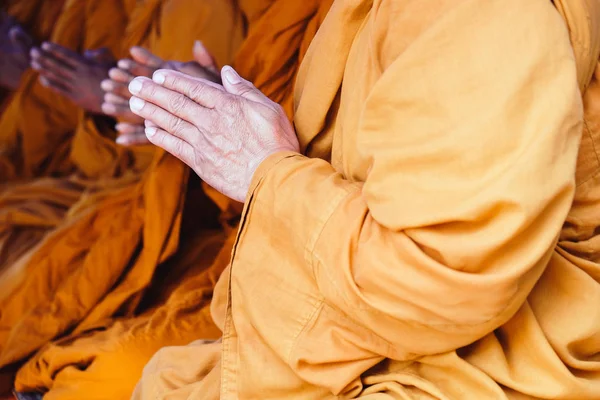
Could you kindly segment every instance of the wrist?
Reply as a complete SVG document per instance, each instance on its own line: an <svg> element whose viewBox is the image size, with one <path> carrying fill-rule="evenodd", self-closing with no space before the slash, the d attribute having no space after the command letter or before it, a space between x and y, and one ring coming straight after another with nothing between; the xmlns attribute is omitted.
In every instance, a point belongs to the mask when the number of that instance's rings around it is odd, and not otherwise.
<svg viewBox="0 0 600 400"><path fill-rule="evenodd" d="M256 187L263 176L282 159L293 156L299 156L299 153L285 148L281 148L271 152L257 161L249 170L249 184L245 199L246 201Z"/></svg>

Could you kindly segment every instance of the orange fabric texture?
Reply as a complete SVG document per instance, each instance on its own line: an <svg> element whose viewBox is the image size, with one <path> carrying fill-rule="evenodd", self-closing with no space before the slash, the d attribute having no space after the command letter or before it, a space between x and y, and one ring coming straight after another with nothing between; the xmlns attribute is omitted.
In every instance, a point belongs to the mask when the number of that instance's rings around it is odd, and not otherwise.
<svg viewBox="0 0 600 400"><path fill-rule="evenodd" d="M304 154L278 153L265 160L257 170L229 270L215 290L215 318L223 328L221 358L215 356L214 343L162 350L151 362L133 398L183 399L200 386L213 399L472 399L600 399L600 365L598 361L600 326L596 311L600 290L598 228L600 221L597 138L600 71L597 67L600 15L597 1L549 1L487 0L446 1L384 0L336 0L310 47L299 72L295 95L295 126ZM178 382L173 360L184 350L194 362L176 366L186 374Z"/></svg>
<svg viewBox="0 0 600 400"><path fill-rule="evenodd" d="M219 210L199 187L188 189L188 168L173 157L149 146L127 149L114 144L114 130L108 121L64 106L65 121L55 124L53 118L61 118L61 100L44 91L40 98L26 84L12 115L4 114L0 123L12 124L14 135L5 135L2 145L8 180L0 192L0 366L8 373L34 353L33 358L21 368L15 384L19 391L48 391L45 398L128 398L145 364L154 352L163 345L190 343L190 330L201 336L216 337L216 329L209 319L195 313L203 302L208 304L218 271L209 267L224 245L226 236L218 220ZM120 10L128 16L128 26L106 24L115 18L102 12L112 4L103 0L94 5L86 1L72 1L66 4L52 39L64 45L83 36L75 30L85 21L84 31L102 38L102 27L118 38L113 51L117 54L135 43L123 40L123 31L177 55L190 59L193 40L199 38L221 63L229 62L243 37L243 22L233 2L173 0L124 3ZM188 212L194 229L181 227L185 194L199 210ZM128 376L117 375L126 356L118 356L120 349L131 349ZM21 144L26 136L34 147L36 134L40 134L42 157ZM180 229L189 239L173 259L179 244ZM14 116L21 116L24 104L30 107L29 117L15 120ZM46 136L58 133L61 138L49 144ZM85 363L87 368L75 377L72 372ZM35 129L25 131L20 124L35 124ZM39 87L33 73L28 85ZM197 318L190 326L191 317L181 318L187 312ZM146 293L155 293L160 299L148 297ZM186 40L177 41L185 30ZM168 288L164 282L174 280ZM170 311L177 304L178 312ZM43 175L50 177L30 180Z"/></svg>
<svg viewBox="0 0 600 400"><path fill-rule="evenodd" d="M123 215L137 215L133 204L138 197L136 193L121 201L117 195L106 199L106 211L101 207L90 215L97 227L95 236L85 232L90 241L81 244L80 254L72 255L71 259L82 259L81 253L86 249L85 265L79 268L81 277L73 277L71 284L60 289L65 298L49 302L60 306L44 303L44 314L69 304L80 286L87 286L88 281L108 281L94 291L99 295L112 285L117 285L101 300L89 295L89 305L99 301L76 327L72 335L44 347L20 369L15 383L18 391L47 390L46 399L113 398L128 398L141 372L141 368L157 350L164 346L182 345L197 339L216 339L221 333L211 319L209 303L216 280L228 263L235 236L230 228L223 231L205 227L215 223L218 213L205 196L206 186L197 192L200 198L195 198L190 188L186 189L187 169L169 155L157 153L154 164L144 178L154 183L140 186L144 202L155 199L144 207L145 213L127 223L141 228L125 230ZM28 263L41 270L38 280L26 279L32 287L48 281L49 274L56 274L58 264L65 269L73 269L76 264L50 259L58 256L51 250L58 245L49 241L45 250L36 250L37 261ZM251 58L274 66L278 61L286 68L296 67L301 54L296 51L286 54L283 60L270 50L271 41L260 42L259 37L268 37L267 32L253 31L252 38L259 56ZM91 221L76 223L77 228L65 226L62 238L60 229L53 232L59 242L77 242L74 238L84 235L83 229L89 230ZM40 330L32 321L25 331L37 336L28 341L42 343L55 335L55 331ZM224 210L219 219L236 219L236 205L224 199L217 203ZM134 265L110 269L121 274L120 282L100 271L106 265L120 265L127 260ZM178 201L200 214L189 211L166 213L175 206ZM48 325L52 327L61 326L65 317L58 312ZM138 235L143 228L142 242L136 242L124 235ZM141 253L132 258L127 251L139 251L135 246L127 247L131 243L141 246ZM239 55L233 65L244 67L245 56ZM279 8L282 17L298 10ZM297 21L311 21L305 14L297 14ZM78 310L66 312L78 320ZM124 376L120 369L126 364L129 372ZM120 258L105 256L108 249ZM315 13L319 4L315 2L309 5ZM170 181L168 187L159 183L164 179ZM293 35L306 35L299 28ZM178 180L183 184L180 189L175 189ZM266 83L261 86L267 91L270 85ZM14 307L15 313L21 314L22 310ZM289 41L289 35L279 40ZM275 62L261 58L276 58ZM297 47L303 40L295 40ZM178 224L184 224L179 233ZM217 258L214 252L220 248ZM281 20L290 23L290 18ZM252 80L255 76L245 75Z"/></svg>

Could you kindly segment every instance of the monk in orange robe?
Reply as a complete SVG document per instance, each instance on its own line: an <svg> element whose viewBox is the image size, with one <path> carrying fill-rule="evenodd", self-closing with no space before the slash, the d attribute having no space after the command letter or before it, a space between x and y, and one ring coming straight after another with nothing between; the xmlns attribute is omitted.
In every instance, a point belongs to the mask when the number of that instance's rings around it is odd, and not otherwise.
<svg viewBox="0 0 600 400"><path fill-rule="evenodd" d="M110 196L87 215L52 233L27 262L27 268L35 268L35 276L27 277L19 290L22 294L42 284L44 293L40 297L51 303L37 306L34 314L43 313L47 315L49 329L40 329L29 316L20 319L19 328L11 331L13 337L26 335L31 348L52 338L69 317L76 327L71 335L43 347L19 371L16 382L17 391L48 391L44 398L129 398L144 365L156 350L167 345L185 344L197 338L216 339L220 333L211 319L208 306L215 283L228 260L235 236L230 233L239 211L229 200L192 180L186 190L187 168L172 156L159 153L138 186ZM314 32L326 12L322 10L315 17L316 3L292 9L279 2L260 11L269 18L280 15L282 24L275 29L254 10L252 16L261 29L250 29L252 41L244 43L240 65L261 60L273 73L272 79L260 74L257 81L277 96L292 93L291 86L298 63L299 52L304 53ZM80 304L70 307L69 298L88 285L90 280L96 284ZM72 255L69 264L54 250L68 243ZM15 305L5 303L15 314L11 318L22 315L28 305ZM64 276L52 289L46 284L51 276ZM18 350L5 353L7 357L16 358L26 348L19 346ZM92 307L82 321L76 322L86 307ZM58 312L64 305L70 308L67 316ZM118 257L107 260L106 249ZM107 261L111 264L111 276L105 272ZM125 365L129 374L123 375L119 367ZM273 48L281 51L280 57L274 57ZM99 298L109 287L111 292ZM224 210L215 212L217 204ZM217 216L225 226L221 229ZM73 374L75 366L81 372ZM209 201L205 192L213 197ZM140 235L139 241L131 240ZM272 46L273 37L277 46Z"/></svg>
<svg viewBox="0 0 600 400"><path fill-rule="evenodd" d="M323 399L600 399L600 322L596 307L600 296L599 235L599 108L600 1L491 0L453 1L385 0L379 2L336 0L305 56L296 84L294 126L286 122L282 109L228 66L222 69L223 88L169 70L158 70L151 79L137 78L130 84L132 111L152 123L145 130L148 139L185 161L200 177L226 195L246 203L228 275L217 284L215 318L223 332L222 341L161 350L148 365L133 399Z"/></svg>
<svg viewBox="0 0 600 400"><path fill-rule="evenodd" d="M184 166L174 158L155 153L154 147L127 149L115 144L114 123L82 109L73 109L73 102L43 87L35 71L27 71L24 89L16 95L0 123L9 127L4 155L6 178L27 181L21 184L11 183L1 187L0 199L0 367L9 377L28 357L50 341L69 332L84 333L106 323L115 315L139 315L136 309L157 266L172 255L177 247L182 204L187 178ZM243 20L232 2L190 2L176 0L139 3L124 10L129 15L126 38L137 44L151 44L166 54L191 55L191 37L179 43L187 48L166 45L183 33L177 29L170 37L168 28L177 20L186 33L201 37L220 62L225 63L232 55L243 36ZM217 220L218 210L207 199L206 222L198 224L217 233L210 235L205 231L206 263L215 257L225 239ZM79 39L81 35L75 34L77 14L63 12L55 31L50 50L71 48L56 38ZM102 13L113 4L102 0L97 7L88 2L68 2L70 6L85 10L86 26L99 36L103 34L100 30L93 30L95 21L106 20ZM123 43L121 34L116 29L106 37L118 36L118 47L128 48L132 43ZM156 182L168 178L171 187L157 187ZM58 124L59 141L43 135L55 133ZM60 104L71 104L63 109L66 119L61 121ZM169 200L163 199L161 189L173 194ZM27 106L31 112L29 120L21 113ZM46 314L42 324L36 313ZM143 174L149 164L153 170L148 174ZM44 174L52 177L31 180ZM57 110L52 100L57 98ZM110 255L121 250L117 257ZM178 14L187 18L174 18ZM22 146L24 141L32 146Z"/></svg>

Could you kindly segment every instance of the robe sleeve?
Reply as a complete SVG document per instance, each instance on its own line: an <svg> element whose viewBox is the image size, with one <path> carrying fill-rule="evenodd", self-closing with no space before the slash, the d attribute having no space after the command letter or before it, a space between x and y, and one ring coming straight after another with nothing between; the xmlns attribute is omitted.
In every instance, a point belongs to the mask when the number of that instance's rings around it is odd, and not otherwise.
<svg viewBox="0 0 600 400"><path fill-rule="evenodd" d="M453 350L477 340L506 322L521 306L547 264L572 201L576 158L581 132L581 104L573 58L564 24L550 7L537 15L521 15L511 6L503 10L496 0L475 10L485 2L467 1L468 6L457 7L417 38L412 46L391 61L371 90L363 107L355 143L357 153L370 167L363 180L351 180L327 162L291 153L273 154L260 165L254 177L247 224L263 224L261 231L290 245L280 256L311 274L326 304L391 344L387 356L398 359ZM389 36L397 28L387 27Z"/></svg>

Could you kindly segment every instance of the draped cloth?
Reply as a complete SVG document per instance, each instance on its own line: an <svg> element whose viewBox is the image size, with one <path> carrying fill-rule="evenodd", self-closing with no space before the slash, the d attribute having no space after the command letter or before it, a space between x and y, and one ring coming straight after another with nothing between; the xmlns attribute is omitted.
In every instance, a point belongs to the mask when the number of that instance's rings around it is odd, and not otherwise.
<svg viewBox="0 0 600 400"><path fill-rule="evenodd" d="M227 275L222 276L214 295L214 319L223 331L222 341L161 350L148 365L133 398L186 398L191 393L207 393L203 398L320 399L346 398L377 399L600 399L600 320L596 311L600 296L598 162L600 9L598 1L492 1L336 0L311 44L298 73L295 93L295 127L304 154L278 153L265 160L256 172Z"/></svg>
<svg viewBox="0 0 600 400"><path fill-rule="evenodd" d="M153 200L135 223L143 228L142 254L135 256L133 266L114 270L127 275L118 278L127 282L111 281L106 286L118 284L101 301L93 298L91 303L100 301L75 329L74 333L44 347L20 369L15 383L19 392L44 391L46 399L113 398L128 398L141 374L143 366L157 350L165 346L183 345L198 339L214 341L221 333L212 319L209 304L217 279L228 264L236 232L225 223L225 230L215 227L215 214L223 222L235 219L239 213L235 204L204 185L186 189L187 169L177 169L178 161L165 153L155 157L156 165L149 167L148 181L141 189L144 202ZM127 245L131 240L126 237L115 237L108 242L108 236L120 231L128 235L137 232L123 229L121 215L136 215L135 208L127 203L136 201L138 195L129 195L131 200L117 201L118 196L112 196L105 201L112 206L112 213L91 213L92 218L105 218L115 223L98 223L98 234L106 237L100 242L82 243L81 248L95 247L99 253L89 260L85 275L93 274L107 264L117 264L106 256L107 251L119 256L118 264L131 259L127 251L136 251ZM260 37L269 38L268 31L253 30L251 22L248 39L255 45L256 54L249 61L241 51L232 64L242 71L247 62L261 61L276 73L282 68L291 68L295 65L272 51L272 39L261 42ZM324 16L326 2L310 4L313 16L309 13L297 14L298 21L308 26ZM306 39L294 35L307 35L309 31L294 27L293 35L282 36L279 40L288 41L291 37L298 48ZM73 282L73 286L65 290L67 304L82 282L98 280L98 275ZM259 86L268 92L270 85L283 85L290 76L284 73L281 79L273 79ZM82 231L69 227L61 240L72 242ZM264 10L278 6L282 17L297 12L294 8L289 10L276 2ZM284 54L295 60L301 59L304 49ZM46 271L54 270L56 262L49 262ZM256 80L252 73L245 73L245 78ZM89 229L89 223L80 223L81 229ZM127 365L127 376L120 371L123 365ZM50 251L45 255L37 251L40 257L56 254ZM107 289L99 288L97 294L104 293ZM39 335L39 328L29 330ZM73 268L73 264L64 264L66 268ZM45 334L40 343L51 335ZM278 32L286 32L283 25ZM259 17L255 23L263 22ZM215 212L217 204L221 209Z"/></svg>
<svg viewBox="0 0 600 400"><path fill-rule="evenodd" d="M196 311L189 303L208 301L216 273L209 268L223 246L226 234L218 219L220 211L204 193L198 182L188 189L188 168L173 157L148 145L128 150L115 144L114 122L83 112L43 89L32 74L18 94L20 101L13 100L14 114L4 113L0 122L15 129L2 136L5 166L0 198L0 370L8 377L17 369L16 390L46 392L46 398L128 398L143 366L162 341L152 333L164 324L167 343L186 343L192 340L178 334L179 315ZM117 3L102 0L98 2L68 1L51 39L76 50L99 47L115 36L114 55L123 56L131 44L146 45L162 57L177 56L183 61L190 60L193 41L200 38L219 63L229 63L244 34L244 20L232 1L196 1L181 0ZM117 372L127 356L118 352L132 336L140 339L127 347L137 349L127 377ZM186 194L197 208L187 212L194 223L192 228L181 223ZM213 337L215 329L208 318L204 324L199 314L197 334ZM182 305L178 315L167 313L166 304ZM189 238L175 257L179 245L179 234ZM94 36L99 39L80 46L78 42ZM124 25L118 24L118 15L125 15ZM22 112L27 106L31 112L26 119ZM44 357L52 357L53 363L43 364ZM100 353L116 356L101 358Z"/></svg>

